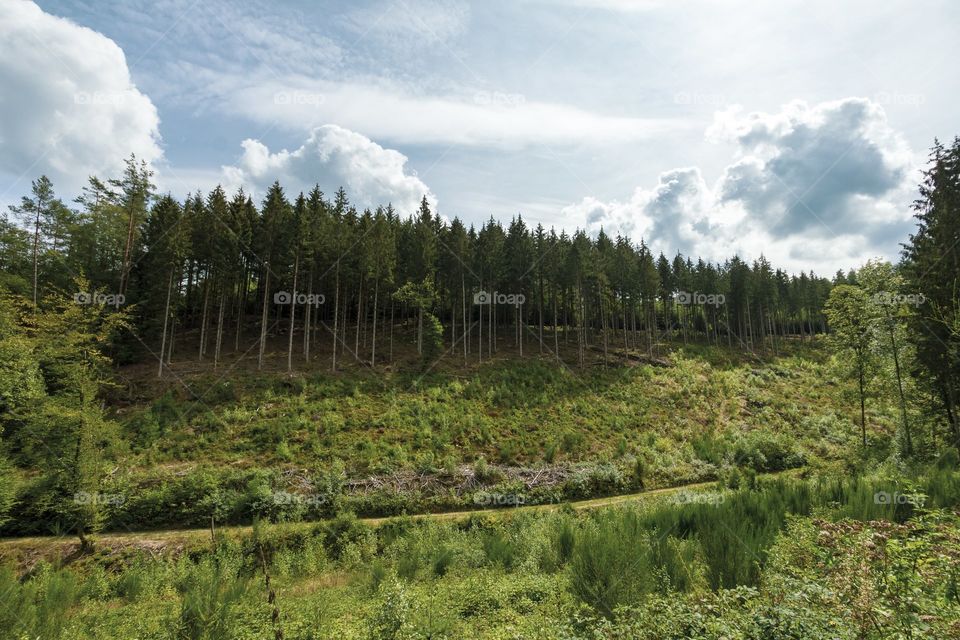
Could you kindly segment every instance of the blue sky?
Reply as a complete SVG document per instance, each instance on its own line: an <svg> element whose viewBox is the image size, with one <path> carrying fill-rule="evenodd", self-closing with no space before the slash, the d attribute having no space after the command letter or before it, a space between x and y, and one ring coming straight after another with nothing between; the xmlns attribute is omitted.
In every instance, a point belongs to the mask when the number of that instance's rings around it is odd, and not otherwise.
<svg viewBox="0 0 960 640"><path fill-rule="evenodd" d="M475 2L415 0L244 3L222 0L0 1L0 205L15 202L39 173L49 173L62 195L72 198L90 173L111 175L130 151L152 161L161 187L178 195L222 183L259 192L277 177L293 192L317 182L328 192L343 184L359 206L388 201L406 212L426 193L444 215L478 223L492 216L505 221L519 212L532 224L627 233L662 250L720 259L736 252L753 259L763 252L780 266L829 272L879 255L893 258L911 228L909 206L923 159L934 137L956 136L960 74L955 73L960 5L948 2L752 2L728 0L526 0Z"/></svg>

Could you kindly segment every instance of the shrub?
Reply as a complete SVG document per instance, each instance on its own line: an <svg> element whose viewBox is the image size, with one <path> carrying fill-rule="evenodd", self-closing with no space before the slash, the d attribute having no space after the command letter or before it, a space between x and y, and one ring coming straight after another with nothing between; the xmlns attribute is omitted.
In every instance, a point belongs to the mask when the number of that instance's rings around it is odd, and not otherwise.
<svg viewBox="0 0 960 640"><path fill-rule="evenodd" d="M411 610L410 599L403 585L394 579L382 583L379 590L380 604L370 622L370 636L372 640L392 640L402 637L401 632L408 622Z"/></svg>
<svg viewBox="0 0 960 640"><path fill-rule="evenodd" d="M605 617L612 618L615 608L637 602L641 596L651 590L651 572L652 566L647 532L634 512L627 510L611 510L602 512L577 537L570 564L570 587L575 597Z"/></svg>
<svg viewBox="0 0 960 640"><path fill-rule="evenodd" d="M371 529L358 521L355 515L348 513L338 516L334 519L320 526L319 531L323 537L326 550L333 559L339 560L343 558L346 550L350 545L359 543L373 537Z"/></svg>
<svg viewBox="0 0 960 640"><path fill-rule="evenodd" d="M175 637L184 640L226 640L236 637L234 631L237 620L237 606L248 590L248 582L222 564L215 557L206 559L192 569L180 586L181 594L181 608L179 616L175 623Z"/></svg>
<svg viewBox="0 0 960 640"><path fill-rule="evenodd" d="M3 595L0 611L0 627L6 637L36 640L58 640L63 637L68 620L68 611L78 598L78 586L76 577L69 571L51 569L48 565L41 565L32 577L21 583L10 568L0 567L0 591Z"/></svg>
<svg viewBox="0 0 960 640"><path fill-rule="evenodd" d="M735 444L733 456L736 464L750 467L759 472L773 472L803 466L806 462L804 455L796 450L790 441L784 436L762 431L753 431L741 437Z"/></svg>
<svg viewBox="0 0 960 640"><path fill-rule="evenodd" d="M487 532L483 535L482 541L483 551L488 562L493 565L499 565L508 570L513 568L518 558L517 548L513 540L499 530L494 529Z"/></svg>

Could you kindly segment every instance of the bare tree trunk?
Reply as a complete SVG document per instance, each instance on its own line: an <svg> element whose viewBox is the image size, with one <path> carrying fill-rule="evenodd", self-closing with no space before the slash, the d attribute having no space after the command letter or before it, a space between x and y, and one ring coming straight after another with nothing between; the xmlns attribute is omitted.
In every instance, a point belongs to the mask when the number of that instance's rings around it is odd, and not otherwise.
<svg viewBox="0 0 960 640"><path fill-rule="evenodd" d="M33 304L35 308L38 303L38 266L39 244L39 236L41 207L38 198L33 245ZM120 294L123 294L121 281L121 289Z"/></svg>
<svg viewBox="0 0 960 640"><path fill-rule="evenodd" d="M538 331L539 349L539 354L543 355L544 344L543 343L544 319L544 315L543 311L544 301L543 284L542 269L538 269L538 319L539 327Z"/></svg>
<svg viewBox="0 0 960 640"><path fill-rule="evenodd" d="M297 284L299 268L299 248L295 257L293 284L290 299L290 319L288 341L288 346L287 369L288 373L292 372L292 358L294 337L296 309L297 289Z"/></svg>
<svg viewBox="0 0 960 640"><path fill-rule="evenodd" d="M176 334L177 320L177 315L174 313L171 319L170 334L170 342L166 357L168 366L170 366L172 362L172 355L174 350L174 346ZM179 296L182 286L182 271L176 279L176 291ZM160 357L164 357L163 353Z"/></svg>
<svg viewBox="0 0 960 640"><path fill-rule="evenodd" d="M336 359L338 331L339 305L339 257L336 264L335 277L335 300L333 326L332 363L332 371L336 372L337 368Z"/></svg>
<svg viewBox="0 0 960 640"><path fill-rule="evenodd" d="M519 349L519 354L522 359L523 356L523 333L522 329L523 325L522 318L522 304L516 307L517 328Z"/></svg>
<svg viewBox="0 0 960 640"><path fill-rule="evenodd" d="M174 271L172 268L168 279L168 283L163 322L162 339L159 356L158 378L162 377L168 325L170 305L173 283L174 275Z"/></svg>
<svg viewBox="0 0 960 640"><path fill-rule="evenodd" d="M907 454L912 454L912 441L907 414L905 396L903 388L900 364L899 361L898 347L895 335L895 326L892 319L889 315L888 310L888 325L891 344L895 366L895 372L897 380L904 433L905 434Z"/></svg>
<svg viewBox="0 0 960 640"><path fill-rule="evenodd" d="M203 309L201 319L201 328L199 354L199 360L202 361L206 348L206 343L208 331L208 317L209 303L210 277L208 273L204 280L204 292Z"/></svg>
<svg viewBox="0 0 960 640"><path fill-rule="evenodd" d="M221 290L220 295L217 326L215 347L214 360L214 369L218 367L221 350L224 316L224 310L226 294L224 290Z"/></svg>
<svg viewBox="0 0 960 640"><path fill-rule="evenodd" d="M312 304L313 298L313 268L311 267L309 271L308 282L308 290L307 303L305 308L305 312L303 336L303 353L305 362L309 362L310 358L310 344L313 322L313 310L314 304Z"/></svg>
<svg viewBox="0 0 960 640"><path fill-rule="evenodd" d="M244 265L238 293L238 299L237 320L235 336L235 351L239 351L242 328L244 321L246 300L248 291L249 279L249 269Z"/></svg>
<svg viewBox="0 0 960 640"><path fill-rule="evenodd" d="M478 311L479 315L478 359L478 363L482 364L483 342L483 318L482 311L484 305L480 303ZM481 281L481 290L483 290L482 285Z"/></svg>
<svg viewBox="0 0 960 640"><path fill-rule="evenodd" d="M497 305L496 305L494 300L491 300L490 312L491 324L491 328L490 337L492 341L491 344L491 351L490 356L492 360L492 353L498 352L498 341L499 317Z"/></svg>
<svg viewBox="0 0 960 640"><path fill-rule="evenodd" d="M266 343L268 315L268 301L270 285L270 272L269 265L267 262L264 269L265 272L264 281L261 320L261 326L258 359L258 370L262 369Z"/></svg>
<svg viewBox="0 0 960 640"><path fill-rule="evenodd" d="M373 306L373 323L371 349L371 366L375 366L376 364L375 358L376 354L377 322L378 301L379 285L379 274L375 282L375 290Z"/></svg>
<svg viewBox="0 0 960 640"><path fill-rule="evenodd" d="M862 443L865 449L867 445L867 441L865 425L865 393L864 388L865 386L863 365L858 363L858 378L860 402L861 423L862 439Z"/></svg>
<svg viewBox="0 0 960 640"><path fill-rule="evenodd" d="M553 296L553 322L554 344L555 357L558 363L560 363L559 348L558 320L557 307L557 299L556 292L554 289Z"/></svg>
<svg viewBox="0 0 960 640"><path fill-rule="evenodd" d="M626 297L624 292L621 297L622 309L622 313L624 348L625 356L629 350L628 339L628 333L627 310Z"/></svg>
<svg viewBox="0 0 960 640"><path fill-rule="evenodd" d="M123 295L126 293L126 289L128 282L130 267L130 258L132 249L135 226L135 215L133 210L131 210L128 219L128 228L121 273L121 280L118 294ZM36 262L35 264L35 279L36 277ZM38 212L38 221L39 219L39 210Z"/></svg>
<svg viewBox="0 0 960 640"><path fill-rule="evenodd" d="M423 305L418 306L417 321L417 351L418 355L422 355L423 339Z"/></svg>
<svg viewBox="0 0 960 640"><path fill-rule="evenodd" d="M357 312L355 336L355 352L357 359L359 359L360 347L360 329L363 306L363 280L361 277L357 302Z"/></svg>

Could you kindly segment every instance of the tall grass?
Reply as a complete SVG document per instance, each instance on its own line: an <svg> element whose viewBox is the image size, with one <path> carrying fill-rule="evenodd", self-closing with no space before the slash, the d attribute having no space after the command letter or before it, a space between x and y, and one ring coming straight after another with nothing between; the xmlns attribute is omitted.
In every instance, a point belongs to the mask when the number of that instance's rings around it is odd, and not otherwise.
<svg viewBox="0 0 960 640"><path fill-rule="evenodd" d="M607 617L619 605L634 601L644 594L668 585L669 590L686 591L699 587L702 570L711 589L758 585L768 550L784 528L789 514L808 515L818 506L835 518L903 522L925 508L948 508L960 504L960 474L939 468L909 486L892 480L847 479L819 482L779 479L763 483L755 490L742 490L705 503L665 504L643 511L621 509L597 514L578 536L570 566L571 590L579 599ZM650 575L661 577L652 583Z"/></svg>
<svg viewBox="0 0 960 640"><path fill-rule="evenodd" d="M676 539L668 535L669 531L652 530L641 514L631 510L609 510L592 519L579 535L570 560L571 587L575 596L609 618L618 606L631 604L645 594L692 590L704 586L702 571L703 561L698 547L693 541Z"/></svg>
<svg viewBox="0 0 960 640"><path fill-rule="evenodd" d="M72 572L43 567L31 578L21 583L13 571L6 567L0 567L0 628L4 637L17 638L29 638L33 640L58 640L63 637L69 620L68 612L78 599L79 590L78 579Z"/></svg>
<svg viewBox="0 0 960 640"><path fill-rule="evenodd" d="M219 562L219 557L215 556L204 560L191 569L180 586L182 597L181 611L175 626L175 637L179 640L228 640L235 637L234 628L237 620L238 606L248 590L249 581L226 563Z"/></svg>

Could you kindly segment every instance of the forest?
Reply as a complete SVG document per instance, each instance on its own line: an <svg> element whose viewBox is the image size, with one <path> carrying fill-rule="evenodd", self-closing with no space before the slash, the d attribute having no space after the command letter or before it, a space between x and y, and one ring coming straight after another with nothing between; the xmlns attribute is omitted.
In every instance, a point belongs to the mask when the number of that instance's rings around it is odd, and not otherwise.
<svg viewBox="0 0 960 640"><path fill-rule="evenodd" d="M425 196L417 212L355 208L346 190L291 193L277 181L259 198L218 188L180 200L156 190L150 165L131 156L119 178L91 177L79 197L64 199L43 175L0 222L0 590L0 624L17 638L711 638L960 638L960 138L933 146L914 202L915 227L896 264L879 258L831 275L786 272L762 256L715 261L651 252L647 239L529 226L519 214L505 225L492 217L479 228L439 214Z"/></svg>

